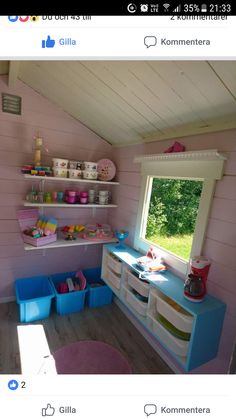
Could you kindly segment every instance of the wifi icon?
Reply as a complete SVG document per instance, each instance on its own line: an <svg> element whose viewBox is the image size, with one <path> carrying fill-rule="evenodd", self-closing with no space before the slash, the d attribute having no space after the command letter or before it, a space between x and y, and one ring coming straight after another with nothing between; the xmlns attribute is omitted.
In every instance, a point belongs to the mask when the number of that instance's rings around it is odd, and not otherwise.
<svg viewBox="0 0 236 419"><path fill-rule="evenodd" d="M164 5L163 3L164 10L165 8L165 12L167 12L170 7L170 4L165 3Z"/></svg>

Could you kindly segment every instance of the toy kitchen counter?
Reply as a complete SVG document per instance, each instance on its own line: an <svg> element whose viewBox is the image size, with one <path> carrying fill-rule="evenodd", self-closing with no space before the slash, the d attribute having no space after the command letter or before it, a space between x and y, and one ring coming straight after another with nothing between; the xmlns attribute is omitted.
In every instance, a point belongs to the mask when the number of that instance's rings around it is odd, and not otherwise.
<svg viewBox="0 0 236 419"><path fill-rule="evenodd" d="M189 371L211 360L217 355L226 307L225 303L207 294L204 301L197 303L187 300L183 295L184 281L169 271L146 273L137 264L137 260L142 255L134 249L123 245L109 244L103 246L102 278L120 300L124 304L140 323L157 341L168 357L184 370Z"/></svg>

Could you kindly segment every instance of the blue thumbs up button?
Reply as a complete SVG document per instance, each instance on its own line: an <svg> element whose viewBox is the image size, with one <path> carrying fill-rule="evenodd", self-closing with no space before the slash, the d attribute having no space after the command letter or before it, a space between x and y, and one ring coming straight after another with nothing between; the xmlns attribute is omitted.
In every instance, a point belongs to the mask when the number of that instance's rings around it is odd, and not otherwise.
<svg viewBox="0 0 236 419"><path fill-rule="evenodd" d="M8 383L8 388L11 390L16 390L18 388L19 384L16 380L12 379L14 380L10 380Z"/></svg>
<svg viewBox="0 0 236 419"><path fill-rule="evenodd" d="M42 48L53 48L55 45L55 40L50 37L50 35L48 35L46 40L42 40Z"/></svg>

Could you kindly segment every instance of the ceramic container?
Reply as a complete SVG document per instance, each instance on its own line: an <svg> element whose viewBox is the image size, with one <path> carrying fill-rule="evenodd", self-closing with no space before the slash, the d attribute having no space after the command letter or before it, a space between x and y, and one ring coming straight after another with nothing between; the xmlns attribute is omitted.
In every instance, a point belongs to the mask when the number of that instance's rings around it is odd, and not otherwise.
<svg viewBox="0 0 236 419"><path fill-rule="evenodd" d="M102 205L106 205L108 202L107 198L104 196L99 196L99 204Z"/></svg>
<svg viewBox="0 0 236 419"><path fill-rule="evenodd" d="M68 167L68 160L64 159L56 158L54 158L52 159L53 163L53 168L59 168L63 169L64 167L64 169Z"/></svg>
<svg viewBox="0 0 236 419"><path fill-rule="evenodd" d="M89 203L93 204L94 202L95 204L95 190L89 190L89 198L88 196Z"/></svg>
<svg viewBox="0 0 236 419"><path fill-rule="evenodd" d="M83 178L85 179L92 180L96 180L98 175L98 172L96 171L92 171L84 170L83 173Z"/></svg>
<svg viewBox="0 0 236 419"><path fill-rule="evenodd" d="M83 204L87 204L88 202L88 192L86 191L81 191L80 194L80 203Z"/></svg>
<svg viewBox="0 0 236 419"><path fill-rule="evenodd" d="M69 178L80 179L82 178L82 170L72 169L70 169L68 170L69 174Z"/></svg>
<svg viewBox="0 0 236 419"><path fill-rule="evenodd" d="M99 197L101 196L105 197L108 197L109 193L109 191L104 190L100 190L99 193Z"/></svg>
<svg viewBox="0 0 236 419"><path fill-rule="evenodd" d="M85 160L84 165L84 170L87 171L93 171L97 172L97 163L95 162L86 162Z"/></svg>
<svg viewBox="0 0 236 419"><path fill-rule="evenodd" d="M56 177L67 178L67 176L68 170L65 168L61 168L53 167L53 176Z"/></svg>
<svg viewBox="0 0 236 419"><path fill-rule="evenodd" d="M74 161L70 160L69 163L69 169L77 169L77 161Z"/></svg>

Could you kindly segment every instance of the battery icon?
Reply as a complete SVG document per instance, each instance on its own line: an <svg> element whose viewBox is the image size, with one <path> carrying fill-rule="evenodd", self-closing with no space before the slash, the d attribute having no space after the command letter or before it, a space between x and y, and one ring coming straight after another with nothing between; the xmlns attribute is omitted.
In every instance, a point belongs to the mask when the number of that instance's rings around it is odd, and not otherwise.
<svg viewBox="0 0 236 419"><path fill-rule="evenodd" d="M201 7L201 11L202 13L206 13L207 11L207 5L206 4L202 4Z"/></svg>

